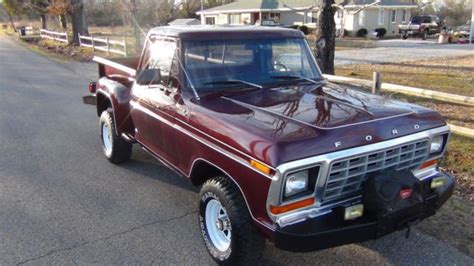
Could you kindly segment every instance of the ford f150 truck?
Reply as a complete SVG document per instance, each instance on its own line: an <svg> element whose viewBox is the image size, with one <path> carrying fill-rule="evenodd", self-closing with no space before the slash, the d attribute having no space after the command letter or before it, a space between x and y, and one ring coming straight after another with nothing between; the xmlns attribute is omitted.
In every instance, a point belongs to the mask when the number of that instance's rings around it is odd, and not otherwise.
<svg viewBox="0 0 474 266"><path fill-rule="evenodd" d="M406 24L399 24L399 34L401 34L402 39L406 39L410 36L419 36L425 41L429 35L436 34L441 32L441 22L439 17L430 15L426 15L422 16L415 16Z"/></svg>
<svg viewBox="0 0 474 266"><path fill-rule="evenodd" d="M152 29L148 34L141 57L116 60L97 58L100 80L88 84L91 95L85 96L84 102L96 104L103 152L110 162L118 164L129 160L135 143L197 186L201 186L199 205L199 228L209 253L216 262L224 264L252 263L260 259L267 238L281 249L299 252L312 251L379 238L397 230L406 229L432 215L453 194L454 178L438 170L437 163L445 151L450 131L440 115L432 110L333 84L324 79L302 33L296 30L264 27L196 26L182 28L169 26Z"/></svg>

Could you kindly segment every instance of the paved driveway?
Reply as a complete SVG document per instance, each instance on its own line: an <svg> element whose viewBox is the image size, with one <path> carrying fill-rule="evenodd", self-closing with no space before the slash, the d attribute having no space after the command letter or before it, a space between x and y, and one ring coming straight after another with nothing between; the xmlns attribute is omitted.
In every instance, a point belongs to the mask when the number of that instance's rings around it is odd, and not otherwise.
<svg viewBox="0 0 474 266"><path fill-rule="evenodd" d="M94 108L81 104L81 97L85 92L88 81L95 78L96 67L92 64L68 63L55 62L28 50L9 39L0 36L0 265L35 264L44 265L95 264L153 264L204 265L212 263L205 249L199 232L196 212L198 199L197 190L187 181L153 160L139 148L135 150L131 161L121 166L111 165L102 155L98 134L98 124ZM415 231L410 239L405 241L402 232L376 241L335 248L315 253L297 254L277 250L271 244L267 244L264 263L272 265L339 264L377 264L472 265L474 260L439 241Z"/></svg>
<svg viewBox="0 0 474 266"><path fill-rule="evenodd" d="M474 44L439 44L432 40L407 39L409 40L385 40L377 41L377 48L367 48L336 51L335 58L335 64L338 65L362 64L379 63L393 63L411 61L415 61L425 59L431 59L474 55Z"/></svg>

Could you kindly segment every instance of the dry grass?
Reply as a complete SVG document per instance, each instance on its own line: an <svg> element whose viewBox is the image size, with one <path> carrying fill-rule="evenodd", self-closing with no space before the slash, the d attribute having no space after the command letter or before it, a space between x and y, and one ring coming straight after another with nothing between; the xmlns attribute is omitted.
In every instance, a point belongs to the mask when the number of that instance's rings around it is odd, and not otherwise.
<svg viewBox="0 0 474 266"><path fill-rule="evenodd" d="M385 82L416 87L456 94L468 96L474 96L474 56L468 56L468 57L420 61L405 63L356 65L352 66L342 66L337 68L336 75L349 76L365 79L371 79L374 71L380 72L382 76L382 81Z"/></svg>
<svg viewBox="0 0 474 266"><path fill-rule="evenodd" d="M429 218L417 226L417 228L455 247L470 256L474 256L474 231L471 227L474 223L474 140L454 135L448 145L446 156L440 163L441 168L455 175L457 183L455 194L440 210L435 216ZM363 65L339 67L335 70L337 75L348 76L366 79L371 79L373 71L379 71L382 75L382 81L387 82L469 96L474 96L474 56L469 57L438 60L430 60L398 64L374 65ZM387 96L410 102L436 110L450 123L471 128L474 128L474 107L470 107L399 94L387 94Z"/></svg>

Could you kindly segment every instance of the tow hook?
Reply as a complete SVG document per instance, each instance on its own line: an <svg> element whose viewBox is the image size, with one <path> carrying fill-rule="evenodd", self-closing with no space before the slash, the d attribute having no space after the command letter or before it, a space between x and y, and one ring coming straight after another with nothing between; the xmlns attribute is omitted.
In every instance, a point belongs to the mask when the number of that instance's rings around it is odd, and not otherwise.
<svg viewBox="0 0 474 266"><path fill-rule="evenodd" d="M405 226L406 230L405 234L405 238L408 239L410 236L411 230L411 226L414 225L418 224L421 220L422 219L416 219L410 222L407 222Z"/></svg>
<svg viewBox="0 0 474 266"><path fill-rule="evenodd" d="M406 228L405 238L408 239L410 235L411 231L411 229L410 225L407 225Z"/></svg>

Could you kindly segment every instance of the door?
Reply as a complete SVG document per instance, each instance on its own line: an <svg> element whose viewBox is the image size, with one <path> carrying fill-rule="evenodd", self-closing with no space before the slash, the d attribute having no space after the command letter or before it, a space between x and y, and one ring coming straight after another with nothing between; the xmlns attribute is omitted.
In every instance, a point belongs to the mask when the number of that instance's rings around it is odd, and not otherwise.
<svg viewBox="0 0 474 266"><path fill-rule="evenodd" d="M176 161L176 154L175 143L172 139L174 135L175 113L177 101L177 89L172 81L176 79L176 71L172 71L174 59L176 55L176 40L168 38L151 37L147 42L146 48L142 58L140 69L159 69L161 74L161 78L149 84L141 85L135 83L132 89L132 118L136 127L135 139L141 144L162 159L171 164L175 165Z"/></svg>

